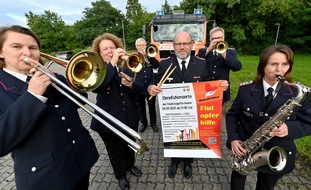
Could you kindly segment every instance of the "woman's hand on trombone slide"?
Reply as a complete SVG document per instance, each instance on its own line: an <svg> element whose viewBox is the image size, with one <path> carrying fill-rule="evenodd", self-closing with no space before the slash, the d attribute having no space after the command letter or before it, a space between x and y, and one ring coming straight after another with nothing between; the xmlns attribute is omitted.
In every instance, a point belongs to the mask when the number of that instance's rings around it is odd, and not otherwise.
<svg viewBox="0 0 311 190"><path fill-rule="evenodd" d="M28 87L28 91L36 95L43 95L47 88L52 82L51 78L46 75L40 71L39 72L36 68L36 66L39 66L51 74L54 75L52 72L43 66L37 61L34 60L30 58L25 58L24 60L26 64L29 64L33 66L34 67L30 69L29 74L32 75L31 79L30 79Z"/></svg>

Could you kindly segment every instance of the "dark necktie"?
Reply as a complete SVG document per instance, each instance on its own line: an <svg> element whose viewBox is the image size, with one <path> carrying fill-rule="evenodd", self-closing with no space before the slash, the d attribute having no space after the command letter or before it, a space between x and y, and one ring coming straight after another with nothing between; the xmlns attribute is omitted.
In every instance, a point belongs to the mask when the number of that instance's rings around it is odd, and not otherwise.
<svg viewBox="0 0 311 190"><path fill-rule="evenodd" d="M186 70L186 65L185 67L186 61L183 61L181 62L182 66L182 76L184 77Z"/></svg>
<svg viewBox="0 0 311 190"><path fill-rule="evenodd" d="M32 77L33 76L28 75L26 79L27 84L28 83Z"/></svg>
<svg viewBox="0 0 311 190"><path fill-rule="evenodd" d="M273 91L274 91L272 87L270 87L266 90L268 91L268 95L264 98L266 98L266 106L267 106L272 102L273 98Z"/></svg>

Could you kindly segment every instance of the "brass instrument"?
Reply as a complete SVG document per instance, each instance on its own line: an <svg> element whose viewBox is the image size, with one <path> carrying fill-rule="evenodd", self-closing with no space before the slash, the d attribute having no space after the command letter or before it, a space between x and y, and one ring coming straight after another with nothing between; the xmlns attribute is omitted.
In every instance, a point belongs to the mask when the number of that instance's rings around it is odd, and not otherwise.
<svg viewBox="0 0 311 190"><path fill-rule="evenodd" d="M123 68L125 67L134 73L136 73L140 71L144 66L145 63L144 56L142 53L138 52L135 52L129 55L124 55L120 57L120 61L121 63L120 67Z"/></svg>
<svg viewBox="0 0 311 190"><path fill-rule="evenodd" d="M157 45L156 47L154 44L149 44L146 48L146 55L150 57L155 57L157 55L158 51Z"/></svg>
<svg viewBox="0 0 311 190"><path fill-rule="evenodd" d="M227 51L228 47L228 43L225 41L219 41L221 42L217 42L215 46L215 51L220 54L221 54Z"/></svg>
<svg viewBox="0 0 311 190"><path fill-rule="evenodd" d="M143 49L143 50L145 54L145 61L148 65L149 67L150 65L150 61L149 63L148 57L155 57L157 55L158 51L157 45L156 47L154 44L150 44L145 48L147 49Z"/></svg>
<svg viewBox="0 0 311 190"><path fill-rule="evenodd" d="M287 161L287 156L284 149L280 147L276 146L269 150L261 150L257 152L267 142L272 138L269 134L273 128L278 127L292 114L293 110L296 106L301 106L300 103L304 98L306 96L306 92L308 92L308 88L299 83L290 83L285 80L285 78L281 76L277 76L280 81L288 85L298 87L298 92L297 96L290 99L282 106L276 112L269 120L259 127L251 137L242 143L243 148L248 152L245 156L241 156L233 155L232 164L232 169L238 172L243 175L248 175L252 171L260 166L267 165L272 171L277 172L283 170L286 165Z"/></svg>
<svg viewBox="0 0 311 190"><path fill-rule="evenodd" d="M55 63L59 64L67 69L65 73L67 80L71 87L77 91L81 92L85 92L93 90L97 88L103 81L105 77L106 73L106 64L98 54L92 51L86 51L78 53L74 56L68 61L55 57L49 55L41 52L40 56L50 60ZM49 64L47 67L51 66Z"/></svg>
<svg viewBox="0 0 311 190"><path fill-rule="evenodd" d="M37 65L33 65L35 68L51 78L52 82L51 85L61 93L71 100L97 120L121 138L126 141L129 145L136 153L136 154L141 155L148 149L146 143L137 132L130 128L120 121L115 118L79 93L72 89L74 88L83 92L89 91L95 89L104 79L106 72L106 64L100 56L100 55L95 52L91 51L86 51L77 54L73 57L68 62L43 53L41 53L41 56L51 60L54 62L66 67L66 73L68 82L71 87L68 86L54 76L47 72L45 67L39 64ZM139 144L135 142L124 134L115 128L110 124L97 115L93 112L87 109L81 102L88 105L104 117L115 124L130 135L139 141ZM25 64L32 64L30 63L25 60ZM74 98L77 97L80 101ZM70 93L76 97L71 96Z"/></svg>

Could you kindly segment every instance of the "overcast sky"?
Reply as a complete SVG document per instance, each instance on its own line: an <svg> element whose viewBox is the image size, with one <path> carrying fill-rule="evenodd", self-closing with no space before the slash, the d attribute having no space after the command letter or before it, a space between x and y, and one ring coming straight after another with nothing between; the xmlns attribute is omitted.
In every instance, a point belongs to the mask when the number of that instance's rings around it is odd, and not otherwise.
<svg viewBox="0 0 311 190"><path fill-rule="evenodd" d="M83 10L88 7L89 9L91 6L91 2L95 2L95 0L14 0L0 0L0 26L11 25L16 24L21 25L27 27L25 13L31 11L35 14L39 15L44 14L44 10L48 10L58 14L66 24L71 25L76 21L81 19ZM163 3L164 5L165 0L139 0L142 6L146 7L148 12L154 12L161 9ZM112 6L120 10L125 14L126 13L125 9L127 0L108 0ZM182 1L180 0L168 0L168 4L172 6L177 5Z"/></svg>

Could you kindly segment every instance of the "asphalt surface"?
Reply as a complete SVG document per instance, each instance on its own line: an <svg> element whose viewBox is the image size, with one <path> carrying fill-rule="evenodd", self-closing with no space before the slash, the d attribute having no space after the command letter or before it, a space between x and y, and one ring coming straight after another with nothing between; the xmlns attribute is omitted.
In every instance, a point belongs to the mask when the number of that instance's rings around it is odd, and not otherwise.
<svg viewBox="0 0 311 190"><path fill-rule="evenodd" d="M150 150L141 156L136 156L136 161L135 165L139 167L143 173L142 177L137 177L127 174L131 189L158 190L170 190L174 189L179 190L226 190L230 189L230 177L231 173L230 160L230 153L225 146L226 134L223 116L223 122L221 136L222 159L210 159L196 158L192 164L193 170L193 176L189 179L183 178L182 164L179 165L176 176L172 179L168 177L167 172L170 162L170 158L165 158L163 154L162 131L154 133L150 126L141 134L142 138L146 141ZM80 113L81 118L86 127L90 132L97 146L100 156L97 162L91 170L90 183L89 190L100 190L104 189L113 190L119 189L118 182L114 177L113 171L103 142L97 133L89 129L91 118L89 114L81 110ZM299 172L301 166L297 165L292 173L283 177L274 189L291 190L297 189L302 190L311 190L311 179L304 176ZM10 155L0 158L0 190L12 190L16 189L14 180L13 163ZM256 179L256 172L254 171L248 176L245 189L248 190L255 189ZM95 103L95 94L89 92L89 100ZM159 112L157 112L158 116L157 121L158 126L160 126ZM302 167L310 167L308 164Z"/></svg>

